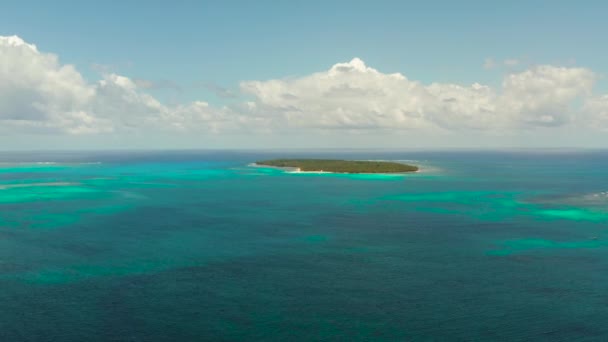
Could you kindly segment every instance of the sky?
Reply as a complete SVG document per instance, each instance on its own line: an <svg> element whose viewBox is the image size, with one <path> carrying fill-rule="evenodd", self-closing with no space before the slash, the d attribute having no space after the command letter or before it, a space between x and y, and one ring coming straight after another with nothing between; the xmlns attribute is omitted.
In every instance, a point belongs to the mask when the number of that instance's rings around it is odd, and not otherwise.
<svg viewBox="0 0 608 342"><path fill-rule="evenodd" d="M608 3L600 1L457 1L148 1L98 2L90 1L3 1L0 13L0 150L44 149L297 148L521 148L608 147L608 47L603 40L608 32Z"/></svg>

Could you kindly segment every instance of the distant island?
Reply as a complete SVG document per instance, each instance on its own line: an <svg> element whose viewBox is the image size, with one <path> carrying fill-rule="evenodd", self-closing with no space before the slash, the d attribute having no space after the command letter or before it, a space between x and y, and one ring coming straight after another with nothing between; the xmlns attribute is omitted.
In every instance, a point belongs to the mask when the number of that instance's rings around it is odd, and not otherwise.
<svg viewBox="0 0 608 342"><path fill-rule="evenodd" d="M320 159L274 159L272 160L257 161L255 164L259 165L277 167L295 168L300 171L313 172L357 173L397 173L414 172L420 169L416 166L394 162L376 161L356 161L342 160Z"/></svg>

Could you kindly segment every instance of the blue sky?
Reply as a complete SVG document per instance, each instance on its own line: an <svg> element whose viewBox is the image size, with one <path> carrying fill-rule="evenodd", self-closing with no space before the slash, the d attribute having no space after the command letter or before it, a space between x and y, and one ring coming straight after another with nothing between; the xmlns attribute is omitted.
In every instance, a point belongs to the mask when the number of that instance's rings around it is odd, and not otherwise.
<svg viewBox="0 0 608 342"><path fill-rule="evenodd" d="M590 69L596 76L592 92L599 97L608 91L603 75L608 71L607 48L603 41L608 29L605 19L608 9L606 3L589 1L583 5L570 1L522 1L500 2L474 1L234 1L112 2L74 1L5 1L0 12L0 36L16 35L28 43L35 44L41 53L51 53L58 56L60 65L72 65L92 85L109 73L125 76L144 86L146 92L164 104L177 106L194 101L203 101L215 107L234 106L262 95L241 92L241 82L303 78L330 69L334 64L348 62L358 56L366 65L385 74L399 73L424 84L438 83L468 85L476 83L500 88L506 74L522 71L540 65ZM512 60L514 65L505 65L506 60ZM585 100L573 99L573 104Z"/></svg>

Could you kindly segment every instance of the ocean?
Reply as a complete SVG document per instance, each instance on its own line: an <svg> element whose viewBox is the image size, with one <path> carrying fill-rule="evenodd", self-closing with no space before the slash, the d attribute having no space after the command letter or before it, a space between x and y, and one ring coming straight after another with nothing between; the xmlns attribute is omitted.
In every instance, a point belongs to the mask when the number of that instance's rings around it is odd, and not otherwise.
<svg viewBox="0 0 608 342"><path fill-rule="evenodd" d="M0 341L607 341L608 333L608 151L531 150L527 151L316 151L20 152L0 152ZM281 157L304 157L402 161L421 166L421 172L403 175L300 174L249 165L257 160Z"/></svg>

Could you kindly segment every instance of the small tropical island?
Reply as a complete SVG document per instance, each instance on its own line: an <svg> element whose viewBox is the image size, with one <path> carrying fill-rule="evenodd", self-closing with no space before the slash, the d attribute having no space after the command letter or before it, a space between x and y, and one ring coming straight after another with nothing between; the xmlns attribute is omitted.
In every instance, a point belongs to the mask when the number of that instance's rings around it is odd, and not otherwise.
<svg viewBox="0 0 608 342"><path fill-rule="evenodd" d="M254 162L256 165L277 167L284 168L294 168L299 171L308 172L322 172L345 173L396 173L415 172L420 169L416 166L396 162L378 161L357 161L343 160L321 159L274 159Z"/></svg>

